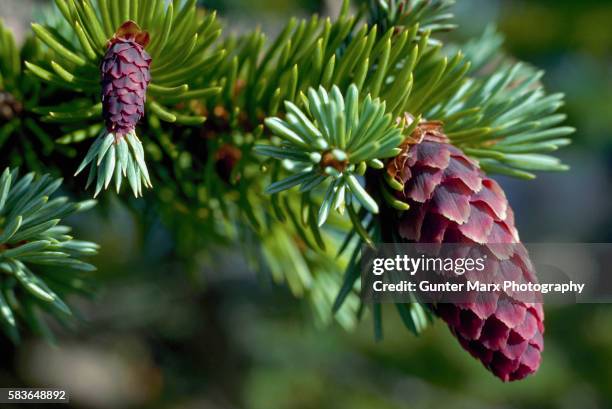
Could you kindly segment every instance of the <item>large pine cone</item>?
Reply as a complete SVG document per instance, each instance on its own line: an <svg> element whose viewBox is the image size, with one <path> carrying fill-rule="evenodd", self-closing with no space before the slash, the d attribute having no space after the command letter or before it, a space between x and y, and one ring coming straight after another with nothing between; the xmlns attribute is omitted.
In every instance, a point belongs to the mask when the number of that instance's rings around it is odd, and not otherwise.
<svg viewBox="0 0 612 409"><path fill-rule="evenodd" d="M449 142L438 123L426 122L420 124L403 146L402 153L388 164L387 171L391 177L404 185L403 192L399 192L398 197L410 205L410 209L399 217L399 236L408 242L427 243L472 243L490 247L498 267L499 276L507 280L537 282L526 250L520 242L514 223L513 213L501 188L495 181L486 177L477 164ZM485 365L495 375L504 381L519 380L538 370L543 349L544 316L542 305L502 291L486 302L438 303L430 308L445 321L462 346ZM518 243L514 245L498 246L502 243Z"/></svg>
<svg viewBox="0 0 612 409"><path fill-rule="evenodd" d="M119 136L124 135L134 130L136 125L143 115L147 88L150 81L150 70L151 58L144 49L149 35L143 34L133 22L126 22L109 42L108 49L101 64L101 74L103 114L108 132Z"/></svg>

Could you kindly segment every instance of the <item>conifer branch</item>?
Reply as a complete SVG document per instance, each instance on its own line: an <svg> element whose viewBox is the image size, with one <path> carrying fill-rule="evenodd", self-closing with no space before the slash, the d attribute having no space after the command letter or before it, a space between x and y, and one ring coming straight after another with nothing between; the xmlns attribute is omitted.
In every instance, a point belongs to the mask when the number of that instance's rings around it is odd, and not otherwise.
<svg viewBox="0 0 612 409"><path fill-rule="evenodd" d="M10 171L7 167L0 177L0 270L3 274L0 283L0 321L6 334L18 342L20 329L23 325L46 336L51 333L40 316L40 312L47 312L63 322L73 314L63 298L70 293L87 293L87 275L96 268L81 259L96 254L98 246L90 242L75 240L69 235L70 228L60 224L65 216L91 208L96 202L90 201L75 203L62 196L50 199L51 195L61 186L61 179L54 179L47 175L36 178L32 172L20 178L17 169Z"/></svg>
<svg viewBox="0 0 612 409"><path fill-rule="evenodd" d="M36 40L29 36L21 47L17 46L13 34L0 22L0 155L8 161L12 166L26 166L30 169L39 171L44 168L44 158L54 153L58 153L64 156L74 155L74 149L58 146L54 143L53 136L54 128L41 122L39 115L35 112L42 99L53 93L53 89L42 88L40 82L23 74L23 58L41 58L42 52Z"/></svg>
<svg viewBox="0 0 612 409"><path fill-rule="evenodd" d="M349 327L354 324L358 310L356 264L361 244L373 245L381 240L379 209L406 213L410 205L398 194L405 186L379 170L421 121L440 121L447 137L486 170L531 179L533 171L566 169L549 153L568 144L572 128L559 125L566 117L556 112L563 102L560 94L547 95L539 82L540 74L527 65L510 61L500 50L502 40L490 30L480 40L460 46L443 46L434 33L452 29L451 0L371 0L366 4L367 20L349 15L348 0L337 18L291 19L277 37L269 39L258 29L240 36L224 35L214 13L201 11L195 1L177 2L130 0L124 2L55 0L61 19L32 25L36 37L19 52L5 29L0 37L0 89L23 101L24 110L0 126L0 149L12 148L13 135L34 135L40 143L28 148L29 138L9 155L32 167L49 153L81 151L83 159L77 173L89 168L89 183L95 182L95 195L112 183L118 191L126 178L136 197L155 182L155 192L148 199L175 234L181 256L214 244L245 242L254 265L269 272L277 283L286 283L295 295L310 300L320 323L332 321L332 299L337 320ZM125 83L114 84L101 95L100 71L113 72L112 61L123 49L110 56L105 71L102 62L117 31L126 37L126 20L150 33L148 45L141 34L129 32L142 58L151 56L150 84L145 76L131 80L146 89L141 137L132 132L118 133L107 123L134 122L132 107L140 107L140 98L108 102L123 92ZM426 310L417 303L397 306L403 322L416 333L430 320ZM27 52L29 45L44 44L43 51ZM382 324L380 310L373 310L378 329ZM94 139L89 151L78 143ZM50 93L50 98L41 99L39 91ZM337 271L347 270L344 282ZM129 76L133 67L121 73Z"/></svg>
<svg viewBox="0 0 612 409"><path fill-rule="evenodd" d="M567 117L557 111L563 104L563 94L547 94L540 81L543 73L526 64L509 60L500 49L504 39L490 26L478 40L474 40L463 47L470 59L475 62L476 71L448 100L432 108L426 115L430 119L442 120L445 124L445 131L453 143L478 160L484 170L527 179L535 177L532 171L558 171L569 169L556 158L547 154L571 143L569 136L576 130L572 127L560 125ZM499 61L493 68L484 67L485 61Z"/></svg>
<svg viewBox="0 0 612 409"><path fill-rule="evenodd" d="M333 87L330 93L321 88L317 91L310 89L307 96L306 113L290 102L286 102L287 119L270 118L265 121L274 134L284 141L278 146L261 145L255 146L255 152L281 160L284 167L291 172L292 176L274 182L266 189L266 193L271 194L277 193L299 185L302 193L310 192L322 183L326 185L324 198L318 213L317 225L321 226L325 223L331 210L343 212L347 202L351 203L355 199L364 207L374 213L378 213L378 204L363 188L356 177L364 174L368 166L380 169L384 166L381 160L397 155L397 148L402 141L401 129L395 125L392 116L385 113L385 104L368 96L361 101L356 85L350 85L345 98L337 87Z"/></svg>

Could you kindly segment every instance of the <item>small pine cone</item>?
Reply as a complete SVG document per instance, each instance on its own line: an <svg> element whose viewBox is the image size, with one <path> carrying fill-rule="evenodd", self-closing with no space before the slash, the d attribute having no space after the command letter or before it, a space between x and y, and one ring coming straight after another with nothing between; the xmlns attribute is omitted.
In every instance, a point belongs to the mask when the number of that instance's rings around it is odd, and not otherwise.
<svg viewBox="0 0 612 409"><path fill-rule="evenodd" d="M503 279L537 282L525 248L520 242L514 223L513 213L501 188L494 180L487 178L474 161L469 158L459 149L450 144L439 123L425 122L418 125L398 156L387 164L387 173L405 187L397 196L410 205L410 209L400 216L398 233L405 241L421 243L453 243L478 244L488 247L496 261ZM431 306L432 310L444 320L464 348L483 363L492 373L504 381L519 380L538 370L543 349L544 315L541 303L532 303L500 290L490 302L439 303ZM517 243L509 246L498 246L503 243Z"/></svg>
<svg viewBox="0 0 612 409"><path fill-rule="evenodd" d="M133 131L138 122L144 114L144 106L147 88L150 81L150 70L151 58L144 49L148 40L148 35L141 32L134 22L126 22L109 42L107 51L101 63L101 74L103 114L108 132L121 136Z"/></svg>
<svg viewBox="0 0 612 409"><path fill-rule="evenodd" d="M23 108L22 104L10 93L5 91L0 91L0 119L4 121L9 121L21 112Z"/></svg>

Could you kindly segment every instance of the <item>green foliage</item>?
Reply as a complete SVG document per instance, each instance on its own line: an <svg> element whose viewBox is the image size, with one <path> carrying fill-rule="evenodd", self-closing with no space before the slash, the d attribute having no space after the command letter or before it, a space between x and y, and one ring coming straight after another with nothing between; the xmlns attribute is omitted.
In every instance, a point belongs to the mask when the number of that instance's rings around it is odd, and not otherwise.
<svg viewBox="0 0 612 409"><path fill-rule="evenodd" d="M558 159L546 154L569 144L571 140L566 137L576 130L567 126L559 126L565 119L566 115L555 112L563 105L563 95L559 93L547 95L539 81L544 74L525 64L513 62L502 55L499 48L504 40L489 27L480 39L468 43L464 49L478 69L449 100L432 108L426 115L431 118L441 120L445 123L445 131L453 143L477 160L485 171L530 179L536 176L530 171L556 171L568 169ZM486 62L502 60L493 69L485 66Z"/></svg>
<svg viewBox="0 0 612 409"><path fill-rule="evenodd" d="M386 112L397 118L409 112L413 117L444 121L446 131L465 132L449 136L469 136L491 118L481 113L504 107L482 98L468 106L448 112L443 107L456 106L457 95L469 84L484 82L481 69L494 55L481 56L483 44L466 47L466 57L458 48L448 49L431 39L431 31L452 29L447 11L450 2L417 2L400 13L404 27L398 31L394 25L382 31L379 17L369 19L378 23L378 27L363 25L344 8L336 22L316 17L304 21L292 20L267 47L265 35L257 30L239 37L228 37L217 46L217 50L226 50L227 56L198 79L203 85L216 81L225 86L222 92L204 102L209 119L202 132L193 135L177 134L157 150L175 159L163 163L173 163L175 177L167 179L168 183L177 184L184 195L166 194L168 204L176 205L176 197L191 197L207 210L208 218L214 220L218 215L231 219L240 213L262 247L266 266L278 281L285 280L297 296L322 292L317 280L310 279L300 254L307 252L328 252L330 247L328 230L345 238L344 245L334 247L344 258L346 249L358 249L361 244L379 241L377 230L380 220L371 216L380 204L392 201L396 209L405 210L406 204L393 199L380 175L369 171L368 190L363 190L360 182L353 184L359 194L346 213L331 217L330 209L342 210L345 197L353 193L343 174L332 166L320 167L324 154L337 163L352 156L329 141L342 140L333 111L342 97L345 107L349 86L371 99L361 98L358 105L361 113L376 98L386 105ZM426 310L417 303L397 307L403 322L414 332L422 330L429 320ZM226 144L238 148L242 154L226 180L217 173L218 154ZM335 307L343 307L345 297L353 298L358 284L358 263L349 265L354 271L340 288ZM459 145L489 169L488 159L477 155L484 144L477 139L468 138ZM269 174L272 182L267 188L268 198L261 195L261 170ZM325 103L318 117L309 109L315 96ZM358 174L366 170L354 156L350 174ZM205 149L193 149L192 141L202 136L206 137ZM345 120L344 137L349 129L359 129L359 122ZM212 223L204 221L191 229L205 227L210 233ZM320 88L339 91L319 95L315 90ZM330 216L331 225L321 229L320 223ZM363 149L375 159L379 159L373 149ZM511 121L524 119L513 110ZM262 163L254 153L271 157ZM506 102L509 94L499 94L499 101ZM164 184L164 189L176 191L177 187ZM355 252L348 259L359 260L359 253ZM486 44L493 51L500 46L491 43ZM192 152L205 152L206 158L199 157ZM352 207L358 202L365 203L360 209ZM412 128L406 127L402 135L408 135ZM542 116L536 111L530 118ZM156 167L161 175L167 171ZM207 169L202 173L191 169ZM268 131L279 138L270 138ZM199 236L194 232L186 237Z"/></svg>
<svg viewBox="0 0 612 409"><path fill-rule="evenodd" d="M300 93L321 86L328 90L334 85L345 91L350 84L355 84L359 92L386 102L388 112L398 116L407 111L416 113L430 107L457 89L469 67L460 53L448 58L441 53L441 45L430 43L430 31L421 31L416 23L398 33L393 27L381 32L380 27L360 24L357 18L349 15L346 6L335 22L315 16L308 20L291 19L276 39L266 49L264 34L256 31L238 38L229 37L218 47L227 51L227 57L216 67L204 74L203 82L222 77L225 81L225 90L215 99L209 99L210 109L223 104L230 116L228 123L238 127L245 122L255 127L266 117L276 115L282 108L282 101L298 102Z"/></svg>
<svg viewBox="0 0 612 409"><path fill-rule="evenodd" d="M19 328L24 325L43 335L50 335L50 331L40 316L40 312L47 312L63 322L73 314L62 298L70 293L82 293L87 291L87 274L96 268L79 259L96 254L98 246L93 243L75 240L69 234L70 228L60 224L62 219L71 214L88 209L94 205L93 201L75 203L62 196L50 200L50 196L61 186L61 179L53 179L48 174L36 179L33 172L19 178L17 169L10 171L7 167L0 177L0 270L3 274L0 283L0 320L5 333L15 341L19 340Z"/></svg>
<svg viewBox="0 0 612 409"><path fill-rule="evenodd" d="M454 15L448 11L456 1L454 0L362 0L367 6L371 24L379 24L385 30L391 27L410 27L418 24L420 32L431 31L429 32L448 31L453 29L457 26L450 22Z"/></svg>
<svg viewBox="0 0 612 409"><path fill-rule="evenodd" d="M350 85L345 99L337 87L333 87L330 94L322 88L317 91L309 89L306 106L307 114L290 102L286 102L287 121L277 118L268 118L265 123L272 132L283 140L281 146L259 145L254 148L257 153L279 159L287 170L292 171L293 175L273 183L266 189L266 193L274 194L300 184L301 193L309 192L327 181L326 193L318 213L318 225L322 226L328 218L330 210L337 210L343 213L346 203L352 203L354 198L364 207L374 213L378 213L378 205L362 186L357 177L364 174L368 166L379 169L385 166L380 159L397 156L397 148L402 141L401 129L394 124L392 116L385 113L385 104L368 96L360 104L358 91L356 85Z"/></svg>
<svg viewBox="0 0 612 409"><path fill-rule="evenodd" d="M142 144L134 132L132 132L118 139L114 134L102 133L93 144L75 174L77 175L90 164L90 170L86 188L96 179L94 198L98 195L103 188L107 188L114 176L116 190L118 194L124 177L126 177L136 197L142 196L142 184L146 187L152 187L148 171L144 158L144 150Z"/></svg>
<svg viewBox="0 0 612 409"><path fill-rule="evenodd" d="M39 116L34 112L41 103L53 93L52 89L41 88L39 81L25 75L22 68L24 58L40 58L42 54L37 41L32 38L28 38L22 47L18 47L11 32L0 22L0 155L15 166L26 166L30 169L39 171L44 168L44 162L46 158L55 153L59 153L63 156L74 156L74 149L56 145L53 140L53 128L41 122Z"/></svg>
<svg viewBox="0 0 612 409"><path fill-rule="evenodd" d="M350 293L343 305L335 312L332 307L342 282L338 272L344 269L349 261L346 257L336 258L332 248L320 249L312 242L316 240L316 234L303 228L294 220L288 223L300 232L293 234L291 228L287 229L280 224L273 224L263 239L262 244L262 256L265 262L264 270L269 270L273 280L278 283L286 283L295 296L306 298L310 304L315 321L320 326L328 326L335 320L338 324L347 329L351 329L357 324L357 313L360 307L357 293ZM334 241L333 237L324 233L324 242ZM295 238L296 234L300 239Z"/></svg>
<svg viewBox="0 0 612 409"><path fill-rule="evenodd" d="M381 232L385 212L406 210L406 204L394 199L380 170L420 119L443 121L444 131L455 144L479 162L484 170L531 178L534 170L564 170L558 160L545 154L569 143L570 127L558 126L566 117L556 112L563 100L560 94L547 95L538 81L541 74L526 65L513 62L500 51L502 39L489 30L480 39L461 46L444 46L433 34L452 29L451 0L370 0L363 9L367 15L350 16L347 0L337 18L291 19L276 38L269 40L259 29L240 35L223 35L214 14L197 8L196 1L124 0L55 0L64 21L32 25L38 40L45 45L44 54L19 54L4 30L2 34L0 72L7 87L13 77L44 82L43 91L51 94L44 101L32 99L27 111L41 115L29 119L35 124L54 127L55 149L97 137L76 173L89 168L89 183L95 182L96 195L114 179L117 191L125 177L137 197L144 186L157 186L138 210L159 214L177 240L177 253L187 261L198 251L219 245L240 244L253 267L268 272L276 283L285 283L294 295L308 299L318 323L336 322L352 328L364 307L358 302L360 245L384 241ZM114 144L112 135L105 135L101 117L99 63L116 28L131 19L152 36L147 50L153 61L141 142L134 134ZM416 334L431 320L426 309L417 303L397 305L402 321ZM22 122L0 125L0 135L23 129ZM380 308L373 307L377 335L383 330ZM20 75L23 63L31 76ZM12 87L23 95L23 86ZM408 124L400 119L417 118Z"/></svg>
<svg viewBox="0 0 612 409"><path fill-rule="evenodd" d="M0 22L0 41L1 49L0 47L1 57L0 62L1 84L3 88L13 87L17 84L15 84L21 73L21 64L20 51L15 42L15 40L11 32Z"/></svg>

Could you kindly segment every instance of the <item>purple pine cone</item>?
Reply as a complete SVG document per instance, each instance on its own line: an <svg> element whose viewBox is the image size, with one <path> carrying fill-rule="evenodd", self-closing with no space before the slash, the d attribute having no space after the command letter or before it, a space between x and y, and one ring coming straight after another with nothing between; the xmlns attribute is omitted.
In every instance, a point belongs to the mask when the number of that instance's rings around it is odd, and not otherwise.
<svg viewBox="0 0 612 409"><path fill-rule="evenodd" d="M527 251L520 242L514 223L514 216L503 190L495 181L487 177L480 168L459 149L450 144L439 123L425 122L419 124L399 155L387 165L387 173L405 187L397 197L410 204L410 210L404 212L399 221L398 232L405 241L421 243L451 243L478 244L488 247L491 253L490 261L497 266L497 275L489 282L507 280L517 281L523 276L523 282L537 282ZM492 373L504 381L519 380L537 371L540 365L543 348L544 314L541 302L529 302L514 294L501 291L492 294L491 298L483 301L437 304L431 309L445 321L462 346L485 365ZM500 245L514 243L514 247Z"/></svg>
<svg viewBox="0 0 612 409"><path fill-rule="evenodd" d="M136 125L144 113L144 105L146 98L146 91L151 78L150 71L151 58L145 50L138 37L128 32L123 36L119 33L109 41L108 49L101 64L101 82L102 88L101 95L103 106L103 114L108 132L118 136L122 136L134 130Z"/></svg>

